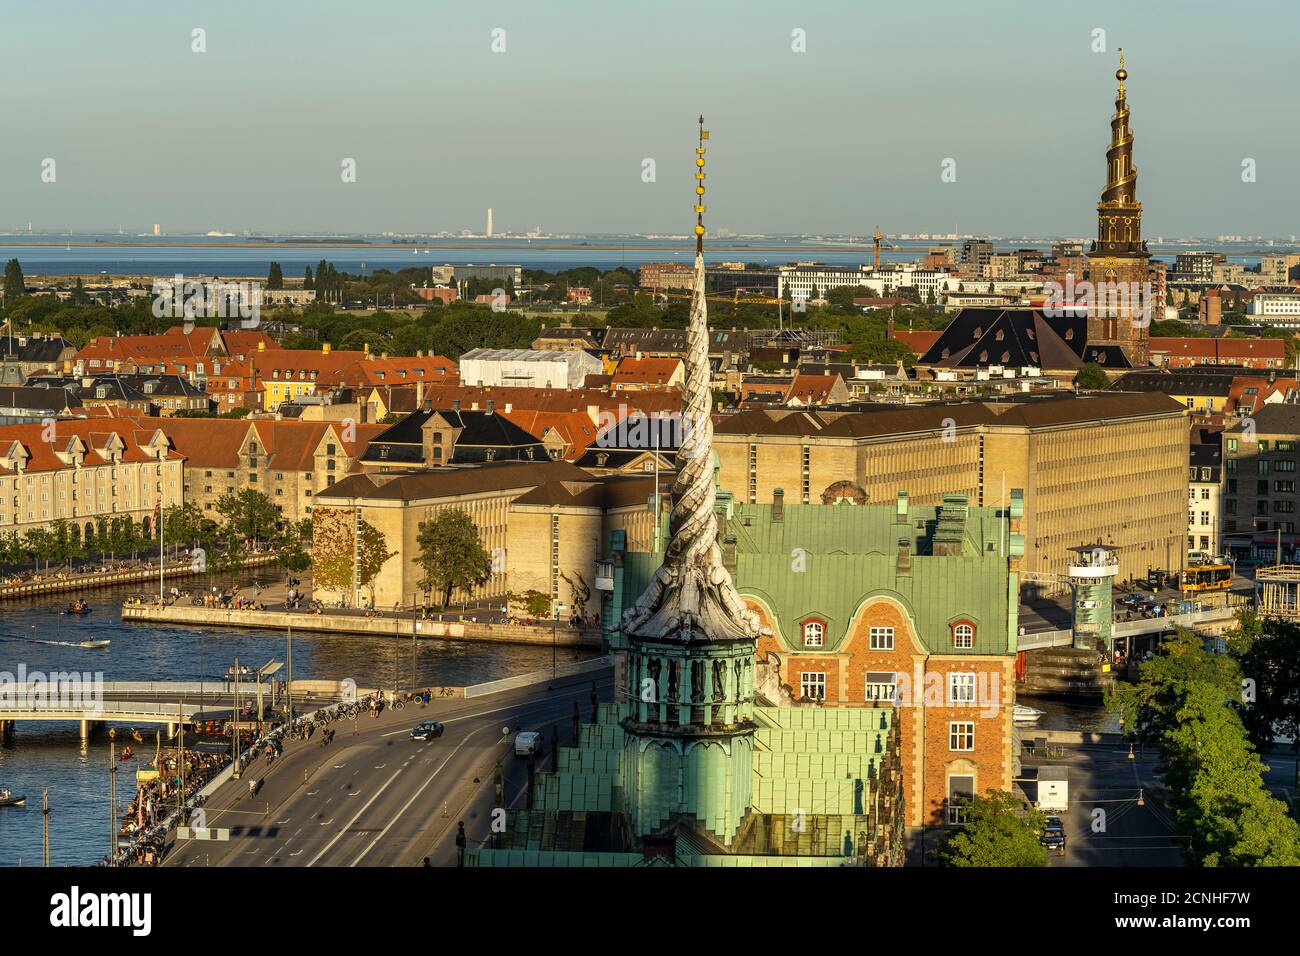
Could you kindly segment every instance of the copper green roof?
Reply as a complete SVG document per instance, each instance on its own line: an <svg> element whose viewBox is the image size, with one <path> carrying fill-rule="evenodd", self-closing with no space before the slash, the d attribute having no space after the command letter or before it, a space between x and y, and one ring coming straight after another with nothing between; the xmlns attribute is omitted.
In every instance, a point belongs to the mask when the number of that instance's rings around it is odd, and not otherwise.
<svg viewBox="0 0 1300 956"><path fill-rule="evenodd" d="M962 496L950 496L946 506L909 506L905 523L896 521L896 504L863 505L783 504L780 521L773 518L773 505L736 504L722 534L735 539L735 582L742 596L754 596L771 608L786 646L799 650L799 624L812 617L825 621L824 651L835 652L847 638L849 625L863 602L883 596L901 603L915 624L921 640L931 653L1001 655L1014 653L1017 581L1008 568L998 508L969 506ZM624 600L635 600L660 562L655 554L629 553L623 557ZM953 651L949 627L963 618L976 624L973 649ZM900 539L907 542L906 570L900 570Z"/></svg>

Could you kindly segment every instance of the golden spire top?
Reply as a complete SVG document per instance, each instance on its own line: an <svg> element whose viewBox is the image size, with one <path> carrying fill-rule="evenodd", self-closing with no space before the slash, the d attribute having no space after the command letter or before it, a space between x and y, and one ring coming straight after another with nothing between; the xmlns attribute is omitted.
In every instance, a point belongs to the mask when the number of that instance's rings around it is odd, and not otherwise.
<svg viewBox="0 0 1300 956"><path fill-rule="evenodd" d="M1118 96L1122 99L1125 94L1125 87L1124 82L1128 75L1125 66L1125 60L1123 48L1118 48L1120 60L1119 68L1116 72L1116 78L1119 82L1118 91Z"/></svg>
<svg viewBox="0 0 1300 956"><path fill-rule="evenodd" d="M702 114L699 118L699 138L696 150L696 178L694 210L697 216L695 231L697 246L697 255L701 255L705 229L702 218L706 208L703 201L705 191L704 182L705 151L704 142L709 139L709 132L703 128L704 119Z"/></svg>

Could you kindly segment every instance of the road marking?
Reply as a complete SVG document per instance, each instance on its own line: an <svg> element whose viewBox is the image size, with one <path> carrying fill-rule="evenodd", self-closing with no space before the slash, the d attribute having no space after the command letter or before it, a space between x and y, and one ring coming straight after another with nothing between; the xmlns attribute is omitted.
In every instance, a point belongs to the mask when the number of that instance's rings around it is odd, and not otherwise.
<svg viewBox="0 0 1300 956"><path fill-rule="evenodd" d="M484 730L495 728L492 723L467 734L456 748L445 758L443 762L428 778L421 786L393 816L387 824L348 866L355 867L387 833L397 821L423 793L426 788L430 785L441 771L469 741L472 737Z"/></svg>
<svg viewBox="0 0 1300 956"><path fill-rule="evenodd" d="M347 832L355 823L358 818L373 804L401 773L403 769L399 768L394 773L375 793L366 803L325 847L321 849L313 859L308 862L308 867L312 866L334 846Z"/></svg>
<svg viewBox="0 0 1300 956"><path fill-rule="evenodd" d="M334 818L329 818L331 819L320 824L320 826L327 826L334 821Z"/></svg>

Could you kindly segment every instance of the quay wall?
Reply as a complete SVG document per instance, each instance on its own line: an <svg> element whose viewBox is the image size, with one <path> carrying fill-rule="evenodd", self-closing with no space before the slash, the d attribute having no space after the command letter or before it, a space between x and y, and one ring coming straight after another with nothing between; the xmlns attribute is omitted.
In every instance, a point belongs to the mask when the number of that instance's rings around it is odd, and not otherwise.
<svg viewBox="0 0 1300 956"><path fill-rule="evenodd" d="M123 621L283 630L289 627L304 631L471 641L568 647L601 648L600 630L487 623L471 621L413 621L408 618L351 615L269 610L240 610L178 605L124 605L121 612Z"/></svg>
<svg viewBox="0 0 1300 956"><path fill-rule="evenodd" d="M0 585L0 600L16 599L52 593L87 590L129 583L156 582L160 576L157 568L122 571L96 572L36 582ZM164 565L163 578L187 577L209 573L205 571L196 571L189 559L180 562ZM269 564L275 560L274 555L261 555L245 559L244 567L255 567Z"/></svg>

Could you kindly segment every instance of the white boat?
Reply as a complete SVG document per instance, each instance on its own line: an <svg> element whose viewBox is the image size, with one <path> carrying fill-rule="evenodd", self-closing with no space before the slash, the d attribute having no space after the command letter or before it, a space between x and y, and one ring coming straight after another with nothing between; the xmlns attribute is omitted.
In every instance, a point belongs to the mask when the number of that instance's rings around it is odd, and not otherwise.
<svg viewBox="0 0 1300 956"><path fill-rule="evenodd" d="M1013 721L1017 723L1032 723L1038 721L1045 713L1043 710L1019 703L1015 703L1013 710Z"/></svg>
<svg viewBox="0 0 1300 956"><path fill-rule="evenodd" d="M80 642L77 646L89 649L100 649L108 647L110 643L110 639L100 639L98 640L88 640Z"/></svg>

